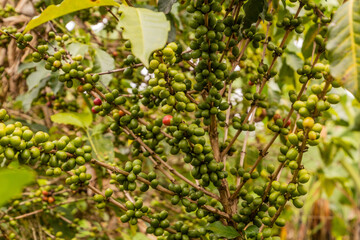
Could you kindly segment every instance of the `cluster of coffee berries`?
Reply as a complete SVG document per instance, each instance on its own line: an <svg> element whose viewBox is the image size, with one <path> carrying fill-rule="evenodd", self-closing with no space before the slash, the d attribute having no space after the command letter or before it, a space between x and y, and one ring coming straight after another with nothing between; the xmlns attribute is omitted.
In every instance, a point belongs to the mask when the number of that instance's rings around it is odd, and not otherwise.
<svg viewBox="0 0 360 240"><path fill-rule="evenodd" d="M172 234L170 234L167 238L168 240L172 240L181 239L186 240L194 238L198 238L205 235L206 233L206 232L205 228L201 227L195 230L191 229L190 229L189 225L181 221L179 221L175 223L173 227L176 231L176 233Z"/></svg>
<svg viewBox="0 0 360 240"><path fill-rule="evenodd" d="M272 121L269 122L267 126L270 130L276 133L279 133L283 135L287 135L289 132L289 128L291 124L291 120L289 118L287 121L285 118L281 118L281 115L279 114L275 114L273 117ZM284 121L286 120L286 122Z"/></svg>
<svg viewBox="0 0 360 240"><path fill-rule="evenodd" d="M150 233L155 235L156 236L162 236L164 233L164 229L168 228L170 226L170 222L167 220L168 214L169 213L165 210L164 210L159 213L152 214L150 217L151 217L151 220L150 225L146 230L147 233Z"/></svg>
<svg viewBox="0 0 360 240"><path fill-rule="evenodd" d="M4 165L17 160L22 164L29 164L48 177L56 177L67 184L58 188L48 186L42 187L32 194L34 206L61 219L65 216L55 206L66 198L80 196L88 187L93 192L92 199L98 209L120 208L124 212L117 215L123 223L134 225L141 219L148 222L146 233L154 234L161 240L204 238L217 239L217 233L205 228L206 224L220 221L234 228L249 239L278 239L278 228L283 227L287 221L281 214L289 201L297 208L304 206L302 196L307 193L306 184L311 176L302 163L302 158L308 147L318 145L324 122L319 117L334 104L340 102L340 97L330 91L340 85L330 77L326 57L319 56L326 51L327 25L331 19L320 12L324 8L307 0L291 0L288 6L279 6L283 13L275 15L278 10L275 4L264 10L259 19L249 19L247 7L250 1L195 0L186 2L179 17L184 25L183 33L188 37L168 44L162 49L158 49L150 56L148 69L144 69L138 58L128 52L132 47L130 42L121 39L117 42L108 41L105 45L115 58L116 70L100 73L92 51L84 55L71 55L68 47L71 42L89 43L87 38L69 34L51 32L34 47L29 44L33 37L29 34L15 33L17 29L7 28L7 34L1 35L0 41L8 42L9 36L15 38L19 48L31 47L34 52L30 55L34 63L43 62L46 69L68 88L77 87L76 91L62 89L56 96L49 92L39 97L37 104L46 103L56 109L75 111L80 110L76 98L81 95L104 133L113 135L113 144L115 148L115 159L93 159L92 148L85 143L88 138L63 136L56 141L45 132L33 132L19 122L0 123L0 157L5 158ZM304 66L297 70L301 91L284 89L289 93L290 109L279 107L272 98L272 89L265 85L278 75L277 59L283 60L281 66L285 66L288 40L293 37L292 31L301 34L308 20L313 20L318 29L315 40L312 61L306 60ZM81 11L78 18L93 25L101 20L105 25L105 32L110 33L117 27L111 16L107 17L108 24L102 18L110 9L100 8ZM175 218L165 210L157 211L153 202L143 204L143 200L137 195L158 193L164 207L179 209L180 214ZM266 157L272 144L278 144L276 137L280 138L280 154L276 155L278 167L270 163L263 164L262 160ZM247 131L246 138L239 138L246 148L252 142L262 150L252 156L248 150L236 153L239 146L236 141L242 131ZM269 132L273 140L265 143L258 131L262 129L261 123L255 127L255 123L263 120L267 123L266 136ZM31 211L27 204L15 199L12 209L25 214ZM97 190L94 171L99 182L106 177L110 177L110 186L106 189ZM43 229L59 239L68 237L50 228ZM112 74L112 81L105 87L103 80L105 74ZM9 120L6 111L0 109L0 120ZM16 220L6 216L5 220L11 226L17 226ZM49 1L36 2L36 8L45 8ZM284 170L291 179L286 181L278 176ZM245 233L251 227L262 230L258 233ZM76 97L74 101L65 100L65 93ZM233 93L240 94L240 100L232 101ZM130 200L123 204L122 192ZM299 16L302 7L309 11ZM69 226L80 222L75 218ZM289 110L289 115L283 116L284 110ZM283 92L282 85L274 82ZM173 219L182 221L170 224ZM75 216L76 209L70 212ZM285 32L282 40L279 36ZM15 232L10 238L16 238Z"/></svg>
<svg viewBox="0 0 360 240"><path fill-rule="evenodd" d="M96 194L93 196L93 200L97 203L96 206L99 209L104 209L106 206L106 201L112 196L113 192L114 191L110 188L108 188L107 190L106 188L104 195L100 194Z"/></svg>
<svg viewBox="0 0 360 240"><path fill-rule="evenodd" d="M125 223L128 222L132 225L136 225L138 221L138 219L142 217L148 213L149 211L149 207L145 206L143 206L143 202L142 198L139 198L134 201L136 202L127 201L125 204L126 208L129 209L125 212L126 213L120 217L121 221ZM161 225L165 228L169 227L170 224L168 223L167 225L163 224Z"/></svg>
<svg viewBox="0 0 360 240"><path fill-rule="evenodd" d="M7 36L9 35L7 34L15 34L17 31L16 27L10 26L2 26L0 29L0 46L3 47L7 46L10 42L11 38Z"/></svg>
<svg viewBox="0 0 360 240"><path fill-rule="evenodd" d="M125 170L128 174L125 175L120 173L116 175L114 179L116 180L116 182L120 184L120 189L122 190L131 191L135 191L137 184L136 185L137 175L138 175L152 182L153 178L152 179L152 174L147 175L144 173L142 173L142 161L138 159L137 159L133 161L127 161L124 167L124 172ZM140 189L143 191L147 191L149 186L145 185L148 187L142 186ZM153 183L152 186L157 187Z"/></svg>
<svg viewBox="0 0 360 240"><path fill-rule="evenodd" d="M12 5L8 4L4 5L6 6L1 6L0 9L0 17L5 18L15 15L16 12L14 7Z"/></svg>

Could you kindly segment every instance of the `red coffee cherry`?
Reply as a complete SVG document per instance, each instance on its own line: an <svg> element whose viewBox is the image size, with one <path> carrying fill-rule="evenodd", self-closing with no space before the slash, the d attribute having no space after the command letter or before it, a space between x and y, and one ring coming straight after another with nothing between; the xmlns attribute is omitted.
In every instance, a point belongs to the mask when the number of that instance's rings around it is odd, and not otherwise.
<svg viewBox="0 0 360 240"><path fill-rule="evenodd" d="M164 115L163 121L162 119L163 124L169 126L171 122L171 119L174 117L170 115L166 115L165 117Z"/></svg>
<svg viewBox="0 0 360 240"><path fill-rule="evenodd" d="M95 106L96 105L98 106L102 104L102 100L99 98L95 98L93 102Z"/></svg>

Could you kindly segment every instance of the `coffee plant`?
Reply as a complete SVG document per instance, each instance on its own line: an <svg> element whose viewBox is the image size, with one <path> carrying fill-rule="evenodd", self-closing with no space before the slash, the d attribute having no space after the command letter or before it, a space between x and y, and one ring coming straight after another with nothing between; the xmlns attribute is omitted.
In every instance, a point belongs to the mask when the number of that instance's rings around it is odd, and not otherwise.
<svg viewBox="0 0 360 240"><path fill-rule="evenodd" d="M112 0L40 0L36 1L6 1L0 12L1 16L0 45L7 58L0 58L2 82L0 120L0 182L0 228L3 239L163 239L176 240L199 239L281 239L281 230L290 219L286 214L288 208L302 208L306 200L311 173L303 162L304 157L317 161L308 151L317 146L326 134L325 123L333 118L333 105L340 103L339 88L345 88L358 99L360 76L360 4L359 0L337 1L303 0L194 0L124 1L120 3ZM23 15L17 10L18 2L31 4L32 14ZM9 18L20 20L9 24ZM28 15L35 16L31 21Z"/></svg>

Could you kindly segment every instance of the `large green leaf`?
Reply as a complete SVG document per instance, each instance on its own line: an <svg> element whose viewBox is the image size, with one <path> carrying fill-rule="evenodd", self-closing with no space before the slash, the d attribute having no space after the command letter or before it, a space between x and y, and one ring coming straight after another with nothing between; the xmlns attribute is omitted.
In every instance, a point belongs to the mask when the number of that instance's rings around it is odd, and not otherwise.
<svg viewBox="0 0 360 240"><path fill-rule="evenodd" d="M337 79L341 79L344 84L344 87L354 94L357 99L360 100L360 4L358 0L349 0L340 7L335 14L332 23L329 28L329 40L327 46L329 51L330 69L331 75Z"/></svg>
<svg viewBox="0 0 360 240"><path fill-rule="evenodd" d="M333 179L324 177L322 180L322 189L324 189L327 196L330 197L333 193L336 186L336 181Z"/></svg>
<svg viewBox="0 0 360 240"><path fill-rule="evenodd" d="M113 162L115 153L114 154L113 137L110 135L104 135L103 132L106 128L107 127L103 124L97 124L93 129L86 132L88 137L88 140L93 150L93 157L101 161L105 161L106 160L110 162Z"/></svg>
<svg viewBox="0 0 360 240"><path fill-rule="evenodd" d="M64 0L61 4L57 5L51 5L44 10L40 15L35 17L29 22L24 31L24 33L44 23L54 19L70 13L84 9L93 7L98 6L118 6L120 5L113 0Z"/></svg>
<svg viewBox="0 0 360 240"><path fill-rule="evenodd" d="M221 237L228 239L232 239L240 236L240 234L232 227L223 225L220 221L216 221L216 222L209 224L206 228L214 233L216 236Z"/></svg>
<svg viewBox="0 0 360 240"><path fill-rule="evenodd" d="M84 56L87 51L88 51L89 45L81 43L74 42L74 43L69 44L67 47L68 52L73 56L79 55Z"/></svg>
<svg viewBox="0 0 360 240"><path fill-rule="evenodd" d="M12 198L20 194L24 186L28 185L29 184L33 181L35 176L33 172L29 170L19 169L3 169L1 170L0 171L0 181L1 185L0 190L0 206L1 206Z"/></svg>
<svg viewBox="0 0 360 240"><path fill-rule="evenodd" d="M106 52L98 48L95 48L94 51L94 57L95 63L93 68L94 72L104 72L109 70L113 70L115 67L115 62L113 58ZM107 86L110 82L112 78L112 74L106 74L100 76L100 80L103 84Z"/></svg>
<svg viewBox="0 0 360 240"><path fill-rule="evenodd" d="M343 167L348 173L353 180L358 191L360 191L360 178L357 170L356 167L353 166L349 164L344 160L346 159L342 159L340 162L340 163Z"/></svg>
<svg viewBox="0 0 360 240"><path fill-rule="evenodd" d="M286 59L285 63L289 66L295 71L303 66L303 60L294 52L288 52L286 55L285 59Z"/></svg>
<svg viewBox="0 0 360 240"><path fill-rule="evenodd" d="M164 13L156 12L143 8L138 8L128 7L123 5L119 8L122 12L120 20L120 24L123 29L123 36L125 39L129 39L132 45L132 53L142 61L147 68L149 63L149 58L151 54L154 50L161 49L166 43L168 37L168 33L170 29L170 24L165 17Z"/></svg>
<svg viewBox="0 0 360 240"><path fill-rule="evenodd" d="M307 32L306 32L304 40L301 51L305 59L309 58L312 54L314 41L318 31L318 29L317 25L313 24L315 25L311 25Z"/></svg>
<svg viewBox="0 0 360 240"><path fill-rule="evenodd" d="M23 95L19 95L16 99L17 101L21 101L22 105L22 109L26 112L30 110L32 102L37 98L41 89L45 87L48 81L52 79L58 75L58 73L52 73L52 75L38 80L41 80L33 87L24 94Z"/></svg>
<svg viewBox="0 0 360 240"><path fill-rule="evenodd" d="M243 9L244 9L245 14L244 23L244 28L247 28L251 26L251 24L256 22L260 16L266 13L268 6L266 1L264 0L248 0L244 5Z"/></svg>
<svg viewBox="0 0 360 240"><path fill-rule="evenodd" d="M58 113L51 116L51 120L56 123L63 124L67 124L77 126L85 129L85 128L89 127L92 122L92 114L89 112L80 113L74 112L70 112L66 113Z"/></svg>
<svg viewBox="0 0 360 240"><path fill-rule="evenodd" d="M332 221L331 227L332 225L331 233L334 235L335 239L343 239L342 236L346 236L349 234L348 223L344 217L334 216L331 221Z"/></svg>
<svg viewBox="0 0 360 240"><path fill-rule="evenodd" d="M26 81L28 88L29 92L31 90L39 84L41 80L51 75L51 72L47 70L44 67L46 62L42 61L37 65L36 66L36 71L35 71L28 75Z"/></svg>
<svg viewBox="0 0 360 240"><path fill-rule="evenodd" d="M19 66L17 71L19 72L17 73L20 73L26 69L32 68L38 66L39 63L33 62L29 62L25 63L21 63Z"/></svg>
<svg viewBox="0 0 360 240"><path fill-rule="evenodd" d="M354 123L353 126L351 130L354 131L360 131L360 113L356 115L354 119Z"/></svg>

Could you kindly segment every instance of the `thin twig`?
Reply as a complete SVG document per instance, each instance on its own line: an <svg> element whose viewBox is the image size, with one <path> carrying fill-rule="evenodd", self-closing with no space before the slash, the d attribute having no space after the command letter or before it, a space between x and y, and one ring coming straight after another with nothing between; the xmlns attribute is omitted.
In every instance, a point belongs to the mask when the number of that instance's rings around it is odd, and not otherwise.
<svg viewBox="0 0 360 240"><path fill-rule="evenodd" d="M123 67L125 68L116 69L103 72L98 73L94 73L92 74L103 75L110 74L118 72L122 72L126 70L129 67ZM137 64L135 64L130 67L134 67L132 68L143 66L143 64L141 63Z"/></svg>

